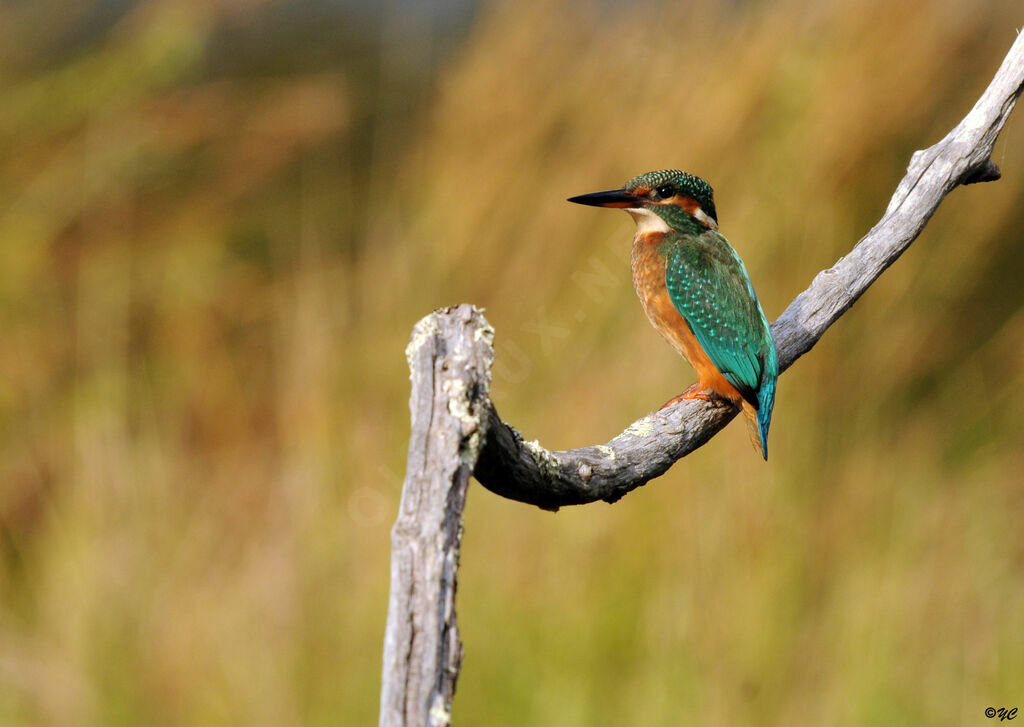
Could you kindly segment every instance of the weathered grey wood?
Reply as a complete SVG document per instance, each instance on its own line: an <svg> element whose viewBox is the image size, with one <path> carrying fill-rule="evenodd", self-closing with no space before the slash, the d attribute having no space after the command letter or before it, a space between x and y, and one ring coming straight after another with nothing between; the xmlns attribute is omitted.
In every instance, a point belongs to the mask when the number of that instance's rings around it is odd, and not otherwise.
<svg viewBox="0 0 1024 727"><path fill-rule="evenodd" d="M398 517L392 531L391 585L384 650L380 727L445 727L450 724L450 707L462 656L454 606L463 510L468 482L486 434L493 331L475 307L463 305L431 313L416 325L407 350L412 386L410 401L412 423L406 473Z"/></svg>
<svg viewBox="0 0 1024 727"><path fill-rule="evenodd" d="M958 185L998 179L1000 172L990 159L994 144L1024 86L1024 33L1017 37L995 77L969 114L941 141L927 150L916 152L883 217L846 256L816 276L809 287L797 297L771 326L779 353L780 369L784 371L814 346L823 334L914 241L945 196ZM474 474L485 487L502 496L548 509L603 500L610 503L665 472L674 462L705 443L738 413L728 405L689 400L639 419L607 444L551 453L536 442L527 442L490 408L490 433Z"/></svg>
<svg viewBox="0 0 1024 727"><path fill-rule="evenodd" d="M501 421L489 399L493 331L476 308L464 305L435 312L417 323L407 351L412 379L412 429L407 470L398 518L392 532L391 591L385 639L380 727L423 725L438 727L450 724L450 704L462 659L454 606L462 512L470 471L487 488L502 496L549 509L601 500L612 502L665 472L673 463L708 440L738 413L729 405L689 400L639 419L607 444L560 452L550 452ZM819 274L772 325L782 371L813 347L820 337L912 243L946 195L958 185L999 179L999 169L989 160L995 140L1024 87L1024 35L1018 37L991 84L969 114L937 145L915 154L883 217L847 255Z"/></svg>

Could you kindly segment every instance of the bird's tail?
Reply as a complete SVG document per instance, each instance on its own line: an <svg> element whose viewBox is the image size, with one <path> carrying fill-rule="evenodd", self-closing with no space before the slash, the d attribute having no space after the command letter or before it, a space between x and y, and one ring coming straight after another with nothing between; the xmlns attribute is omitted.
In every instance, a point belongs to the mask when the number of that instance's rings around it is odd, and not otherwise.
<svg viewBox="0 0 1024 727"><path fill-rule="evenodd" d="M766 449L766 440L762 438L761 431L758 420L758 410L754 408L751 404L744 400L742 403L742 412L746 421L746 425L748 436L753 447L765 460L767 460Z"/></svg>
<svg viewBox="0 0 1024 727"><path fill-rule="evenodd" d="M756 451L767 461L767 439L774 403L775 386L773 381L769 381L761 390L758 395L759 406L755 409L753 405L745 400L742 403L742 410L746 420L749 438Z"/></svg>

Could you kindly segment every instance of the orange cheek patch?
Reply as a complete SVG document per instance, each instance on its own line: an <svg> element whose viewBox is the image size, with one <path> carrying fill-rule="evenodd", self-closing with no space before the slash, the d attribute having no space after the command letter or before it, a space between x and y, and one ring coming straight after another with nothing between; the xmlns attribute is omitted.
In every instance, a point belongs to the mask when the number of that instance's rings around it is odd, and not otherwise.
<svg viewBox="0 0 1024 727"><path fill-rule="evenodd" d="M692 216L696 216L699 211L703 211L700 205L694 198L684 195L677 195L672 198L668 202L675 204Z"/></svg>
<svg viewBox="0 0 1024 727"><path fill-rule="evenodd" d="M661 203L674 205L680 208L706 228L711 229L717 229L717 224L703 209L697 200L687 195L678 194Z"/></svg>

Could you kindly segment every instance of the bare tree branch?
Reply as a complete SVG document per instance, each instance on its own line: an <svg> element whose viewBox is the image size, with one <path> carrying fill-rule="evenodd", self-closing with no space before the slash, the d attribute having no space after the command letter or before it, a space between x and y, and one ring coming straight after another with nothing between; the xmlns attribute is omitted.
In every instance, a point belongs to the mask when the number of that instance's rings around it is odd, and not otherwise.
<svg viewBox="0 0 1024 727"><path fill-rule="evenodd" d="M449 726L450 704L462 659L454 606L463 509L470 471L487 488L500 495L547 509L602 500L613 502L666 471L676 461L703 444L737 414L730 405L689 400L639 419L607 444L562 452L550 452L535 442L527 442L498 416L489 399L493 331L475 307L463 305L434 312L416 324L407 352L411 373L412 432L399 516L392 531L391 590L385 639L380 727ZM883 217L845 258L818 274L772 326L782 371L813 347L820 337L912 243L947 193L959 185L999 179L999 169L989 160L995 140L1024 87L1024 35L1019 35L988 89L963 121L935 146L915 154Z"/></svg>
<svg viewBox="0 0 1024 727"><path fill-rule="evenodd" d="M417 324L407 350L412 386L410 401L412 424L406 474L398 517L392 531L391 587L385 638L380 723L381 727L421 725L445 727L450 724L450 706L462 656L454 608L459 549L462 532L462 515L468 482L486 434L493 331L476 308L464 305L429 315Z"/></svg>
<svg viewBox="0 0 1024 727"><path fill-rule="evenodd" d="M819 274L771 326L779 354L782 372L813 347L823 334L914 241L946 195L959 185L999 179L1000 171L990 159L995 141L1024 86L1024 34L1020 33L990 85L967 116L939 143L915 154L883 217L848 254ZM535 442L527 442L490 407L490 433L474 472L479 482L498 495L549 509L601 500L612 502L665 472L676 461L705 443L738 413L728 404L685 400L676 405L640 418L607 444L557 452L548 451Z"/></svg>

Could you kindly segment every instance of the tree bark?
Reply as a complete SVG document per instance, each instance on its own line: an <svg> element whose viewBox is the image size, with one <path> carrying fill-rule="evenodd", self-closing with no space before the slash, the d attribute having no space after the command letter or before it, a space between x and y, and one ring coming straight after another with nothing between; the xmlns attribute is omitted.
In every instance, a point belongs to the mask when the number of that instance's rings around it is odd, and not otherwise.
<svg viewBox="0 0 1024 727"><path fill-rule="evenodd" d="M549 510L601 500L612 502L665 472L676 461L706 442L738 413L729 403L688 400L637 420L607 444L554 453L528 440L500 419L488 395L493 354L493 331L477 308L463 305L433 312L417 324L407 351L412 379L412 425L407 472L398 517L392 532L391 591L385 641L380 726L450 725L450 706L462 654L455 621L454 602L463 506L470 472L493 493ZM823 334L914 241L945 196L959 185L999 179L1000 171L990 160L994 143L1024 87L1024 36L1019 34L995 77L969 114L939 143L915 154L883 217L846 256L816 276L809 287L797 296L772 326L782 372L814 346Z"/></svg>
<svg viewBox="0 0 1024 727"><path fill-rule="evenodd" d="M470 475L477 461L489 421L486 415L493 355L493 331L476 308L465 305L437 311L418 322L406 351L411 373L412 392L410 399L412 421L407 468L397 520L392 530L391 588L385 637L380 727L423 725L445 727L450 724L450 706L463 655L454 608L463 508Z"/></svg>

